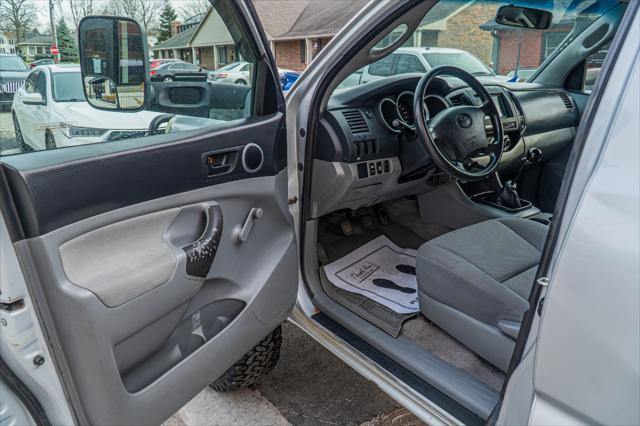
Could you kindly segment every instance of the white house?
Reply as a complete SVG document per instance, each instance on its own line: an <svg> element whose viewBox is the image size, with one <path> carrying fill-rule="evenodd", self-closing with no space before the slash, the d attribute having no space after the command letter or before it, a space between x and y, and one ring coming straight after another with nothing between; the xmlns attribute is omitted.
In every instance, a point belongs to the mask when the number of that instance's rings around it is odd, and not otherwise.
<svg viewBox="0 0 640 426"><path fill-rule="evenodd" d="M13 34L8 32L0 31L0 53L15 54L16 50L15 42Z"/></svg>

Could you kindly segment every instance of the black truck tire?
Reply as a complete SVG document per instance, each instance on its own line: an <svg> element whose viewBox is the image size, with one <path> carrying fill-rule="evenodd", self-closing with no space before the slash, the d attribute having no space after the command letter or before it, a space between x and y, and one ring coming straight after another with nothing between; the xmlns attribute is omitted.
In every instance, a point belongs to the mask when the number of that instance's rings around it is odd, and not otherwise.
<svg viewBox="0 0 640 426"><path fill-rule="evenodd" d="M209 386L218 392L229 392L249 385L253 383L258 379L272 371L279 359L282 340L282 333L281 326L279 326L255 346L238 361Z"/></svg>

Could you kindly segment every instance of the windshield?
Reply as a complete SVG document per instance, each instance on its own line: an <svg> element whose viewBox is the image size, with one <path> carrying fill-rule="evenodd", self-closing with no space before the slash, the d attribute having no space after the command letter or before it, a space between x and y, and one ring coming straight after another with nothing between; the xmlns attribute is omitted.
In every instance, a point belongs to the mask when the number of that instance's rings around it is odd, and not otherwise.
<svg viewBox="0 0 640 426"><path fill-rule="evenodd" d="M67 72L63 73L53 73L53 97L58 102L85 102L85 97L83 90L81 80L81 76L79 72Z"/></svg>
<svg viewBox="0 0 640 426"><path fill-rule="evenodd" d="M28 67L26 65L19 57L9 56L0 56L0 71L28 71Z"/></svg>
<svg viewBox="0 0 640 426"><path fill-rule="evenodd" d="M445 65L450 66L454 66L461 68L474 75L493 75L492 71L478 59L472 55L466 52L460 52L458 53L427 53L423 55L427 62L432 68Z"/></svg>
<svg viewBox="0 0 640 426"><path fill-rule="evenodd" d="M502 0L498 1L440 0L428 12L414 31L390 54L348 76L337 88L342 89L406 73L424 72L438 65L451 65L461 68L474 75L490 77L498 81L523 82L534 78L539 67L547 61L551 61L556 54L597 19L621 1L617 0ZM494 19L499 8L509 4L547 10L553 14L551 26L544 30L515 28L498 24ZM389 45L405 36L406 25L402 24L379 42L378 49ZM424 50L422 54L425 61L409 58L407 53L415 53ZM407 67L408 60L413 62Z"/></svg>

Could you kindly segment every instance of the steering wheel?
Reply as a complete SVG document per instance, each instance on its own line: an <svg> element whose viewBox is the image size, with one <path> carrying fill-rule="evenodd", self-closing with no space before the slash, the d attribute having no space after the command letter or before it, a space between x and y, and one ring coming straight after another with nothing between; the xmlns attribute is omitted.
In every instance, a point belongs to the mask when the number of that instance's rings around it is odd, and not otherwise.
<svg viewBox="0 0 640 426"><path fill-rule="evenodd" d="M439 66L424 75L419 82L414 97L414 120L418 136L436 165L450 175L464 181L476 181L481 180L494 173L498 166L501 158L504 144L503 129L499 111L485 88L474 76L459 68L452 66ZM423 100L428 87L436 76L447 75L459 78L477 93L482 103L480 106L457 106L448 108L431 118ZM490 117L493 128L493 137L489 141L485 127L485 116ZM473 159L482 155L489 157L489 161L482 168Z"/></svg>
<svg viewBox="0 0 640 426"><path fill-rule="evenodd" d="M174 114L161 114L155 117L154 117L149 126L147 133L150 135L154 135L159 133L159 129L162 124L167 123L176 115Z"/></svg>

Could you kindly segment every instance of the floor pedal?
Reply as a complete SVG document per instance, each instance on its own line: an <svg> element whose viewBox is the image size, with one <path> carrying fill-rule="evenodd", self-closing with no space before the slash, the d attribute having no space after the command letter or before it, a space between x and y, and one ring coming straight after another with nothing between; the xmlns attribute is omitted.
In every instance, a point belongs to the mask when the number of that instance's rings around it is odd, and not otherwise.
<svg viewBox="0 0 640 426"><path fill-rule="evenodd" d="M376 209L376 216L379 223L383 226L388 226L390 222L390 219L387 211L384 207L380 207Z"/></svg>
<svg viewBox="0 0 640 426"><path fill-rule="evenodd" d="M360 221L362 225L365 229L371 229L375 227L376 225L376 221L373 215L367 215L369 214L360 216Z"/></svg>
<svg viewBox="0 0 640 426"><path fill-rule="evenodd" d="M348 220L344 220L339 223L340 229L344 236L351 236L353 233L353 227L350 221Z"/></svg>

